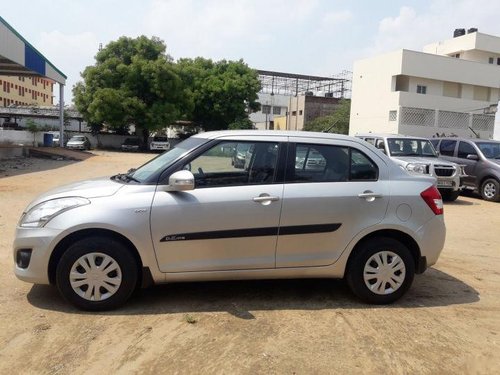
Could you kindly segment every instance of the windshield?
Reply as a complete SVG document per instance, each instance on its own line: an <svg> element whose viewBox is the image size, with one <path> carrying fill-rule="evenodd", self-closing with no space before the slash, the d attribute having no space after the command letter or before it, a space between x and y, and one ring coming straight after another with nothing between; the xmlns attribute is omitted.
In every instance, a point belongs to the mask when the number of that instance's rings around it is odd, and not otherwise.
<svg viewBox="0 0 500 375"><path fill-rule="evenodd" d="M401 156L424 157L437 157L436 152L430 141L422 139L393 138L387 139L390 155L396 157Z"/></svg>
<svg viewBox="0 0 500 375"><path fill-rule="evenodd" d="M476 142L476 144L479 148L485 157L489 159L500 159L500 142Z"/></svg>
<svg viewBox="0 0 500 375"><path fill-rule="evenodd" d="M168 138L167 137L155 136L153 139L154 142L168 142Z"/></svg>
<svg viewBox="0 0 500 375"><path fill-rule="evenodd" d="M82 136L75 136L71 138L70 141L84 141L84 137Z"/></svg>
<svg viewBox="0 0 500 375"><path fill-rule="evenodd" d="M128 175L141 182L145 181L158 172L163 170L189 151L207 142L207 139L191 137L187 139L168 151L163 153L137 169Z"/></svg>
<svg viewBox="0 0 500 375"><path fill-rule="evenodd" d="M125 138L124 144L127 145L138 145L140 144L140 140L139 139L127 138L126 140Z"/></svg>

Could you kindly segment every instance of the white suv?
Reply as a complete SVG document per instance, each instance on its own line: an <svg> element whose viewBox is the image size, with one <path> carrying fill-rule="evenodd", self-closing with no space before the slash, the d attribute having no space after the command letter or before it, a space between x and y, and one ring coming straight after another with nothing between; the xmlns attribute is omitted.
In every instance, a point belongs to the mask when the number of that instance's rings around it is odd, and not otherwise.
<svg viewBox="0 0 500 375"><path fill-rule="evenodd" d="M186 140L132 172L60 187L37 198L24 211L17 228L13 249L16 277L28 282L55 285L67 300L82 309L99 310L114 308L125 302L139 284L190 281L245 279L314 278L345 278L356 296L370 303L392 303L408 290L416 273L420 273L437 261L445 241L445 230L442 201L433 178L410 176L385 155L366 142L350 137L323 133L259 131L202 132ZM234 150L247 149L247 165L243 168L234 165Z"/></svg>
<svg viewBox="0 0 500 375"><path fill-rule="evenodd" d="M170 144L167 137L165 136L154 136L150 144L150 150L153 151L162 151L160 152L166 151L170 149Z"/></svg>
<svg viewBox="0 0 500 375"><path fill-rule="evenodd" d="M457 199L462 189L462 178L464 174L462 166L440 158L429 140L425 138L399 135L385 135L368 133L370 134L364 134L356 135L356 137L364 140L373 145L384 153L410 173L428 175L436 178L437 186L444 200L449 201L453 201Z"/></svg>

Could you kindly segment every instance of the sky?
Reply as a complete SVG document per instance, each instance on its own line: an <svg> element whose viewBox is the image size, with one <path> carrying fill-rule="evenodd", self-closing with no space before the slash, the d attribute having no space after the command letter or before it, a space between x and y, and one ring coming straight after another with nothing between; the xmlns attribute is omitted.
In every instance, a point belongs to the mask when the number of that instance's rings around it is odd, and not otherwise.
<svg viewBox="0 0 500 375"><path fill-rule="evenodd" d="M175 59L200 56L217 60L244 60L251 68L312 75L331 76L352 68L354 61L402 48L420 50L427 44L451 38L455 28L477 27L480 32L500 36L500 2L489 0L435 0L379 1L296 0L38 0L1 0L0 15L25 38L68 77L65 95L67 104L72 100L71 87L82 78L80 74L86 66L94 64L94 58L100 43L104 45L122 36L135 37L142 35L159 37L167 44L167 53Z"/></svg>

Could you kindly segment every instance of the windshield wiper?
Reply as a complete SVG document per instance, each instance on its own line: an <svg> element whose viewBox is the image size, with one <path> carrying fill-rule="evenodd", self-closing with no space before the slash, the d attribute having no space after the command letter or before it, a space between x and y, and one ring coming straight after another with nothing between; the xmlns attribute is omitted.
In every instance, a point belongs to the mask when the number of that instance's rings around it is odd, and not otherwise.
<svg viewBox="0 0 500 375"><path fill-rule="evenodd" d="M132 176L128 174L121 173L113 176L111 177L114 179L115 179L126 182L133 181L139 183L141 183L141 181Z"/></svg>

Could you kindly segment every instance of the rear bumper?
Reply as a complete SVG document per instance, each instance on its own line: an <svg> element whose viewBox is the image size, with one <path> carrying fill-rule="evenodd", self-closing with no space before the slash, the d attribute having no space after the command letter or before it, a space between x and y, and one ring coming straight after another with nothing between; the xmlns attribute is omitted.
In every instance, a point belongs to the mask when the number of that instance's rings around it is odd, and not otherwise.
<svg viewBox="0 0 500 375"><path fill-rule="evenodd" d="M443 215L437 215L421 227L416 234L420 248L421 258L425 258L425 268L434 265L437 261L445 244L446 232ZM420 259L417 265L417 269L421 269L423 266L424 260Z"/></svg>

